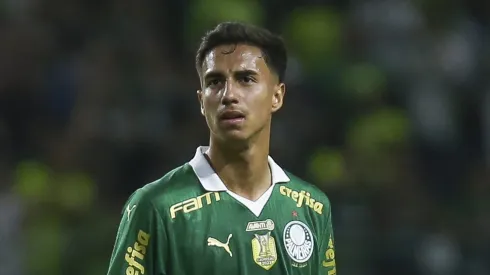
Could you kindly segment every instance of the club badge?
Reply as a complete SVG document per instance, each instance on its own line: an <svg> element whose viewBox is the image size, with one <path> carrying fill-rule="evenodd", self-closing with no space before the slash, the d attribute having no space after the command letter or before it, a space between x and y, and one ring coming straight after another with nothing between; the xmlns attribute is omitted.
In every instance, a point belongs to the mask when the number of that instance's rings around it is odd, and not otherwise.
<svg viewBox="0 0 490 275"><path fill-rule="evenodd" d="M314 241L313 236L310 230L307 225L300 221L291 221L286 225L284 230L283 237L284 245L289 256L292 259L297 263L304 263L310 259L314 250Z"/></svg>

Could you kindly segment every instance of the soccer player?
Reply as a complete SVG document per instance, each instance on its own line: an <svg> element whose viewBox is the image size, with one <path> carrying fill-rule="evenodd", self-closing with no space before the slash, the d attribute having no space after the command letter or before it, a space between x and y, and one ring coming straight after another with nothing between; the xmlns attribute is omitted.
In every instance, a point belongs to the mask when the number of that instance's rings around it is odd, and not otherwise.
<svg viewBox="0 0 490 275"><path fill-rule="evenodd" d="M272 115L282 107L285 93L284 77L287 59L285 46L281 38L262 28L240 23L229 22L220 24L204 36L196 56L196 66L201 85L197 93L201 112L207 122L210 132L209 147L199 147L191 160L152 183L147 184L133 193L125 205L109 267L108 275L220 275L241 274L246 275L269 274L279 275L294 274L336 274L334 243L330 203L325 194L314 186L283 170L269 155L271 121Z"/></svg>

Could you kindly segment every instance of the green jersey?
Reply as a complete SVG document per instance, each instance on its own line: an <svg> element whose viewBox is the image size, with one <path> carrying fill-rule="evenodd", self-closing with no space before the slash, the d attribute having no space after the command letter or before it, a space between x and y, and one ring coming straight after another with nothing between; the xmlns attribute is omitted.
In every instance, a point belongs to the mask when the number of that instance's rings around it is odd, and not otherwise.
<svg viewBox="0 0 490 275"><path fill-rule="evenodd" d="M273 184L257 201L251 201L228 190L204 157L205 147L200 147L191 161L172 171L162 178L139 189L133 193L125 205L109 267L108 275L219 275L240 274L247 275L270 274L284 275L291 274L319 274L336 275L334 242L329 201L323 192L282 169L269 157Z"/></svg>

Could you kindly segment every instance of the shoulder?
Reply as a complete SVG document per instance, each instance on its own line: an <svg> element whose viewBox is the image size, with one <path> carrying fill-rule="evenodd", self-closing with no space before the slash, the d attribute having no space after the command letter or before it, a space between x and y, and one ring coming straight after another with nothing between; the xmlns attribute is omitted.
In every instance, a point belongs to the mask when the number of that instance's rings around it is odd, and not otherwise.
<svg viewBox="0 0 490 275"><path fill-rule="evenodd" d="M200 186L197 181L191 166L187 163L178 167L177 167L167 173L162 177L152 182L144 184L143 186L133 192L129 197L128 202L152 205L156 207L163 204L170 203L175 200L178 199L186 194L190 193L194 190L200 189Z"/></svg>
<svg viewBox="0 0 490 275"><path fill-rule="evenodd" d="M331 206L330 200L326 193L317 187L317 186L302 179L289 172L285 172L290 179L291 180L285 184L280 186L280 192L288 196L307 196L312 203L317 205L316 210L321 209L322 214L329 211Z"/></svg>

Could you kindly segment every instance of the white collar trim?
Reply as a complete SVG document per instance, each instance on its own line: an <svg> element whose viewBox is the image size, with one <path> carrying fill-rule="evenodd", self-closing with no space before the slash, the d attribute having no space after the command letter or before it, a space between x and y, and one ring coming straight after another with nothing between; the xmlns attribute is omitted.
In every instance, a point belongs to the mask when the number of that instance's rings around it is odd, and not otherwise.
<svg viewBox="0 0 490 275"><path fill-rule="evenodd" d="M206 146L201 146L197 148L196 153L194 157L189 163L193 169L199 180L204 189L211 192L228 191L226 186L216 173L207 160L204 155L210 147ZM277 183L289 182L290 178L286 174L282 168L268 155L268 162L271 170L272 180L272 185L275 185Z"/></svg>

